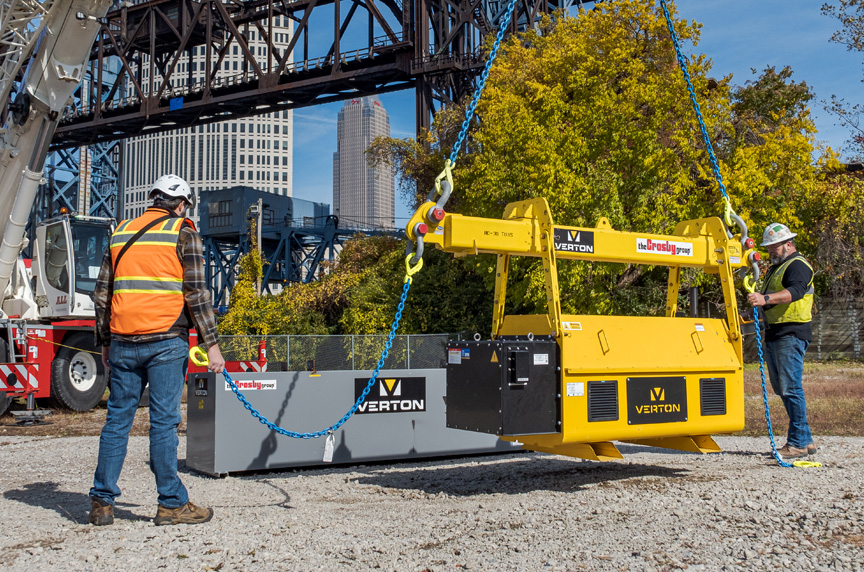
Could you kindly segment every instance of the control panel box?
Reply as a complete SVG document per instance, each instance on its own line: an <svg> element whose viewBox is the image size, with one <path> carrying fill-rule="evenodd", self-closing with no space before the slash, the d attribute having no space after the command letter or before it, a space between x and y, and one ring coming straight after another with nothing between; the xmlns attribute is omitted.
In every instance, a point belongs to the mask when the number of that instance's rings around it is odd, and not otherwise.
<svg viewBox="0 0 864 572"><path fill-rule="evenodd" d="M510 339L500 338L495 340L449 342L447 348L447 362L446 411L447 427L504 436L555 433L560 431L560 394L558 345L551 339Z"/></svg>

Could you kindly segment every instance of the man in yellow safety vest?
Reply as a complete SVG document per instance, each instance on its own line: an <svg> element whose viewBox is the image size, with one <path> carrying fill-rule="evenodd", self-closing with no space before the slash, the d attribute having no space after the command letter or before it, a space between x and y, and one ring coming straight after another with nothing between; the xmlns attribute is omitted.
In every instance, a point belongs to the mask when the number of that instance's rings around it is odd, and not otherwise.
<svg viewBox="0 0 864 572"><path fill-rule="evenodd" d="M786 445L777 451L785 459L802 457L817 452L807 418L806 404L802 381L804 355L812 339L811 321L814 294L812 265L797 251L793 238L798 235L791 232L787 225L772 223L765 229L761 245L768 250L771 266L764 279L762 292L748 294L748 301L752 306L762 308L766 324L765 355L773 391L781 397L789 418L789 425Z"/></svg>

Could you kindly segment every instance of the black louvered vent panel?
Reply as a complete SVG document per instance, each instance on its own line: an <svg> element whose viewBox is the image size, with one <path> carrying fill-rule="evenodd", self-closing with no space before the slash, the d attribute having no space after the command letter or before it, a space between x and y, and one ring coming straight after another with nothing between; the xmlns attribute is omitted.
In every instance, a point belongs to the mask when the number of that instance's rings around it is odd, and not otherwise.
<svg viewBox="0 0 864 572"><path fill-rule="evenodd" d="M618 384L616 379L611 381L588 381L587 386L588 408L588 421L613 421L619 419L618 404Z"/></svg>
<svg viewBox="0 0 864 572"><path fill-rule="evenodd" d="M726 415L726 387L725 378L704 378L700 380L701 406L701 416L720 415Z"/></svg>

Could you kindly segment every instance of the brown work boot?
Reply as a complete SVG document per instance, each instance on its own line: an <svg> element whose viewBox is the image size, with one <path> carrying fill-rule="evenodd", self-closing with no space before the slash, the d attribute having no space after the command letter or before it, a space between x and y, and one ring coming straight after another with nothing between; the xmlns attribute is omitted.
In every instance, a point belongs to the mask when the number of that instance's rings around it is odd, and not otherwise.
<svg viewBox="0 0 864 572"><path fill-rule="evenodd" d="M781 448L777 451L783 459L790 459L804 457L809 454L807 448L800 448L792 447L788 443Z"/></svg>
<svg viewBox="0 0 864 572"><path fill-rule="evenodd" d="M816 453L818 449L815 443L811 443L806 446L807 453L808 455L812 455Z"/></svg>
<svg viewBox="0 0 864 572"><path fill-rule="evenodd" d="M101 499L95 497L91 497L91 510L88 519L89 523L98 526L112 525L114 521L114 509L113 505Z"/></svg>
<svg viewBox="0 0 864 572"><path fill-rule="evenodd" d="M207 522L213 517L213 510L210 508L204 508L196 506L192 502L188 502L187 504L181 507L172 509L159 505L154 522L156 526L183 524L198 524Z"/></svg>

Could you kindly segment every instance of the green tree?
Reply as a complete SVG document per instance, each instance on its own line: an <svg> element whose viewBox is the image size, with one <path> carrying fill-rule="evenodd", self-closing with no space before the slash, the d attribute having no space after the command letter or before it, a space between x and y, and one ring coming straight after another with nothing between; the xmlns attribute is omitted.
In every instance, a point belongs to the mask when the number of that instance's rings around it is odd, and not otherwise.
<svg viewBox="0 0 864 572"><path fill-rule="evenodd" d="M723 203L661 12L642 0L603 1L577 17L560 15L505 43L492 70L470 134L472 153L459 157L454 194L446 209L469 216L500 217L506 203L541 196L549 201L556 224L593 227L600 217L607 217L615 229L669 234L680 220L721 215ZM836 217L843 195L839 190L828 211L818 205L827 189L819 173L836 162L829 149L815 166L815 129L807 108L813 96L804 82L793 81L791 69L768 68L741 87L732 86L731 77L711 79L709 58L697 53L689 58L690 74L732 203L757 236L770 221L780 220L796 228L804 255L813 256L824 239L814 224L831 219L849 225L854 217ZM309 308L313 312L330 312L321 325L330 333L386 333L402 289L404 251L367 238L361 244L344 250L339 262L319 285L294 286L286 290L283 315ZM484 256L455 259L439 252L426 252L424 269L416 278L403 318L403 333L473 330L486 333L490 325L495 257ZM563 310L569 313L662 313L667 269L629 265L569 261L558 266ZM436 118L432 129L413 140L378 140L371 151L372 161L388 161L399 169L403 179L417 186L402 191L415 204L425 195L443 164L461 120L458 108ZM537 260L516 259L511 267L506 311L518 314L546 312L544 279ZM676 18L675 27L688 52L698 45L699 24ZM713 277L688 271L684 285L699 285L708 293L718 291Z"/></svg>
<svg viewBox="0 0 864 572"><path fill-rule="evenodd" d="M557 224L593 226L601 216L608 217L615 229L669 234L678 221L722 213L722 202L662 15L651 3L628 1L605 2L578 16L546 20L539 28L505 44L478 109L479 125L473 134L478 152L467 159L457 173L457 191L463 195L462 214L499 216L506 203L540 195L548 199ZM708 131L717 147L720 170L736 211L759 230L773 218L798 223L803 197L813 190L817 177L812 161L815 129L806 106L810 96L805 84L792 83L790 70L767 69L756 81L736 90L728 78L710 79L710 61L701 53L689 58L690 74ZM561 267L562 307L569 312L623 313L660 311L665 270L614 264L573 263ZM535 271L523 271L509 302L527 312L545 312L543 278ZM698 45L699 25L676 19L676 30L687 47Z"/></svg>
<svg viewBox="0 0 864 572"><path fill-rule="evenodd" d="M390 329L402 291L405 272L404 246L391 237L357 237L345 243L337 264L326 267L324 276L316 282L289 285L278 295L255 296L254 284L256 251L249 253L242 259L240 275L233 290L228 313L220 322L220 333L238 335L311 334L386 334ZM491 281L475 257L453 261L451 255L430 250L424 258L424 268L415 281L399 328L401 334L452 332L467 330L487 333L491 319L491 304L485 300Z"/></svg>

